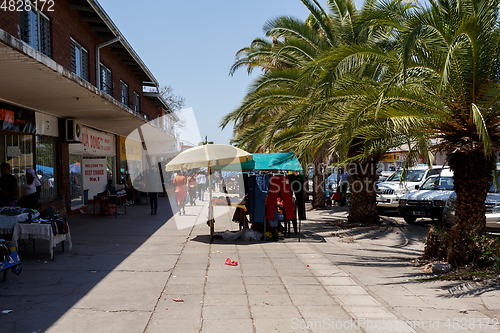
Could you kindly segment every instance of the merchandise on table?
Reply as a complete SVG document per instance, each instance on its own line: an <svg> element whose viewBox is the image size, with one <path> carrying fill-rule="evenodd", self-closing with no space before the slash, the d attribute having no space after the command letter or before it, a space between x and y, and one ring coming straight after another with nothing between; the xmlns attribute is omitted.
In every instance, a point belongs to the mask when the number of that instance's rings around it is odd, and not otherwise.
<svg viewBox="0 0 500 333"><path fill-rule="evenodd" d="M223 205L227 206L228 204L228 199L230 205L236 205L240 204L241 200L239 197L230 197L220 196L220 197L212 199L212 204L215 205Z"/></svg>

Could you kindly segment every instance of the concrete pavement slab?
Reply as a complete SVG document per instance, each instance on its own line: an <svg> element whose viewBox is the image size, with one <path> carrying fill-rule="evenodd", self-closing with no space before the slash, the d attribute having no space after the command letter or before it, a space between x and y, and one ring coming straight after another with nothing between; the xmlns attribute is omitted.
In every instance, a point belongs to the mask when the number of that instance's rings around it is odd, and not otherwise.
<svg viewBox="0 0 500 333"><path fill-rule="evenodd" d="M161 320L163 321L173 319L175 320L180 319L200 320L203 306L202 299L203 301L203 296L199 294L194 295L182 294L176 295L165 295L159 300L151 320ZM175 302L173 298L181 298L184 302Z"/></svg>
<svg viewBox="0 0 500 333"><path fill-rule="evenodd" d="M313 295L315 296L307 295L290 295L290 297L293 303L297 306L339 306L339 303L334 300L331 296L327 295Z"/></svg>
<svg viewBox="0 0 500 333"><path fill-rule="evenodd" d="M295 306L291 305L250 305L250 309L253 317L255 318L268 319L286 319L290 320L292 318L301 318L300 314Z"/></svg>
<svg viewBox="0 0 500 333"><path fill-rule="evenodd" d="M355 316L356 319L363 318L379 318L377 319L385 318L392 319L396 318L394 314L383 308L377 305L375 306L368 306L348 305L344 305L343 308L349 313Z"/></svg>
<svg viewBox="0 0 500 333"><path fill-rule="evenodd" d="M164 293L169 295L188 294L192 295L201 294L203 293L204 286L203 283L195 284L170 284L170 283L166 285L164 289Z"/></svg>
<svg viewBox="0 0 500 333"><path fill-rule="evenodd" d="M205 305L203 308L203 319L206 320L219 319L222 323L226 319L250 319L250 313L248 305L222 305L219 304L215 305Z"/></svg>
<svg viewBox="0 0 500 333"><path fill-rule="evenodd" d="M134 272L121 272L119 271L110 273L75 305L75 308L94 309L109 311L153 311L158 295L163 289L169 273Z"/></svg>
<svg viewBox="0 0 500 333"><path fill-rule="evenodd" d="M210 305L222 305L248 306L248 297L245 293L245 295L230 294L232 295L224 294L209 294L204 296L203 304L207 306Z"/></svg>
<svg viewBox="0 0 500 333"><path fill-rule="evenodd" d="M201 325L201 320L185 319L155 319L153 318L150 322L145 331L147 333L166 333L191 332L199 332Z"/></svg>
<svg viewBox="0 0 500 333"><path fill-rule="evenodd" d="M268 294L273 295L287 295L287 291L283 285L275 284L266 285L262 284L251 284L245 283L246 290L248 295L264 295Z"/></svg>
<svg viewBox="0 0 500 333"><path fill-rule="evenodd" d="M149 312L108 312L85 309L71 309L47 330L44 332L51 333L58 333L62 332L69 333L86 333L90 332L103 333L126 332L136 332L143 331L147 324L151 313Z"/></svg>
<svg viewBox="0 0 500 333"><path fill-rule="evenodd" d="M322 320L326 319L335 320L347 320L352 319L343 308L339 305L298 305L297 307L302 315L306 320Z"/></svg>
<svg viewBox="0 0 500 333"><path fill-rule="evenodd" d="M278 276L246 276L245 274L244 279L246 284L253 284L272 285L277 284L281 285L282 283Z"/></svg>
<svg viewBox="0 0 500 333"><path fill-rule="evenodd" d="M250 306L293 306L292 302L289 296L287 295L248 295L248 302Z"/></svg>
<svg viewBox="0 0 500 333"><path fill-rule="evenodd" d="M239 295L243 295L245 294L245 290L244 286L242 282L239 284L229 284L223 283L224 279L218 283L214 283L208 284L206 285L205 294L207 295L214 294Z"/></svg>
<svg viewBox="0 0 500 333"><path fill-rule="evenodd" d="M317 278L322 285L337 286L356 286L357 284L354 280L349 277L341 276L336 276L328 275L326 276L317 276Z"/></svg>
<svg viewBox="0 0 500 333"><path fill-rule="evenodd" d="M223 320L217 319L203 319L203 327L201 332L206 333L230 333L234 332L249 333L254 333L254 327L253 323L251 319L244 319L242 318L236 319L227 318Z"/></svg>

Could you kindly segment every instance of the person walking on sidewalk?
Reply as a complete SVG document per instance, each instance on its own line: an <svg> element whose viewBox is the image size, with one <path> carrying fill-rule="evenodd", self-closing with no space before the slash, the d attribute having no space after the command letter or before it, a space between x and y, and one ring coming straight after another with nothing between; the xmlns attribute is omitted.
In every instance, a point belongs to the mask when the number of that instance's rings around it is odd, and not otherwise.
<svg viewBox="0 0 500 333"><path fill-rule="evenodd" d="M149 194L151 211L151 215L157 215L158 199L158 194L161 190L161 183L158 169L151 166L147 175L146 176L146 181L147 189Z"/></svg>
<svg viewBox="0 0 500 333"><path fill-rule="evenodd" d="M198 184L194 173L191 173L188 178L187 181L188 185L188 189L190 204L191 206L196 205L196 193Z"/></svg>
<svg viewBox="0 0 500 333"><path fill-rule="evenodd" d="M175 191L178 209L179 210L179 214L185 213L185 191L186 179L183 175L182 177L181 171L178 171L177 176L173 179L173 183L175 187Z"/></svg>
<svg viewBox="0 0 500 333"><path fill-rule="evenodd" d="M204 173L203 172L199 172L201 173L197 175L196 180L198 184L198 193L200 201L204 201L204 193L206 185L206 178Z"/></svg>

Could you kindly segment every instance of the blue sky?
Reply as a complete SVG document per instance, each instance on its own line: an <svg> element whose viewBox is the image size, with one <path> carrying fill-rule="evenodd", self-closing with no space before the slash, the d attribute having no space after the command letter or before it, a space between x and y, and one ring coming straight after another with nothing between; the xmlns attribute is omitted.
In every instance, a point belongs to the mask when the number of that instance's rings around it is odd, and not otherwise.
<svg viewBox="0 0 500 333"><path fill-rule="evenodd" d="M173 87L174 93L185 97L185 106L193 109L202 138L206 137L216 143L229 143L232 133L232 128L221 131L218 126L223 116L236 108L244 96L253 78L248 76L245 69L241 69L232 77L227 74L237 51L246 46L256 37L263 37L262 28L266 20L283 15L288 15L303 19L307 18L308 11L299 0L223 0L201 1L152 0L144 1L116 0L98 0L101 5L162 86L169 85Z"/></svg>

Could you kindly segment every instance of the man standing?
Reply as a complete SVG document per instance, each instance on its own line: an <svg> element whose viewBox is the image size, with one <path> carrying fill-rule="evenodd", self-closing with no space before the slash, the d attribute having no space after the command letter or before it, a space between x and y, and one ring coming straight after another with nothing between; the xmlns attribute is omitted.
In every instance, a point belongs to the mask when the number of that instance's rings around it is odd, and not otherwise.
<svg viewBox="0 0 500 333"><path fill-rule="evenodd" d="M197 175L196 179L198 184L198 191L199 199L202 201L204 201L204 193L206 185L206 178L204 173L202 172L201 172Z"/></svg>
<svg viewBox="0 0 500 333"><path fill-rule="evenodd" d="M151 166L147 175L146 176L146 181L147 189L149 194L151 210L151 215L157 215L158 199L158 194L161 190L161 183L158 169Z"/></svg>
<svg viewBox="0 0 500 333"><path fill-rule="evenodd" d="M15 197L18 191L17 180L11 173L11 168L9 163L3 162L0 167L2 176L0 178L0 207L9 206L15 206L16 201Z"/></svg>
<svg viewBox="0 0 500 333"><path fill-rule="evenodd" d="M196 198L197 182L196 177L194 173L191 173L188 178L187 180L188 188L189 199L191 206L195 205L196 207Z"/></svg>
<svg viewBox="0 0 500 333"><path fill-rule="evenodd" d="M179 215L184 214L185 214L185 196L186 188L185 190L186 179L183 175L182 177L181 171L178 171L176 176L173 181L173 183L175 187L175 191L178 209L179 211Z"/></svg>
<svg viewBox="0 0 500 333"><path fill-rule="evenodd" d="M347 171L342 168L339 170L338 177L338 192L339 192L341 196L340 203L341 207L346 205L346 195L349 184L348 183L348 175Z"/></svg>

